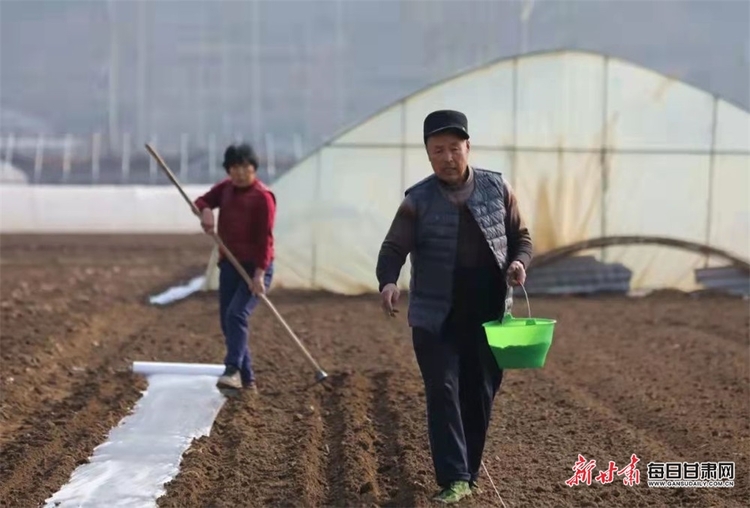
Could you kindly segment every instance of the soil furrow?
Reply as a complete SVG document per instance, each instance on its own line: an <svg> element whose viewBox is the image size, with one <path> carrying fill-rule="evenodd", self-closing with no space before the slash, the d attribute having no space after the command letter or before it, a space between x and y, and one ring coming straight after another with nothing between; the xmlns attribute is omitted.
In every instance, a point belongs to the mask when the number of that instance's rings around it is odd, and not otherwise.
<svg viewBox="0 0 750 508"><path fill-rule="evenodd" d="M325 506L369 506L376 502L379 495L379 488L377 480L377 462L374 443L375 434L368 412L372 390L369 380L361 373L333 375L330 380L331 388L323 402L325 430L325 440L330 456L326 473L328 491Z"/></svg>
<svg viewBox="0 0 750 508"><path fill-rule="evenodd" d="M323 505L326 494L326 470L330 455L330 447L326 448L324 433L323 410L321 402L326 395L322 386L317 386L312 388L305 398L303 403L294 417L295 423L289 426L291 437L286 441L285 452L289 466L289 476L291 484L289 488L281 492L284 497L280 500L277 506L304 507L314 507Z"/></svg>
<svg viewBox="0 0 750 508"><path fill-rule="evenodd" d="M187 504L202 506L277 506L286 504L284 497L299 479L286 468L286 445L289 436L282 430L290 427L289 422L278 428L265 420L276 421L279 411L267 406L254 395L245 393L228 399L220 412L209 436L194 441L185 455L178 475L166 485L166 494L158 500L159 507L178 507Z"/></svg>
<svg viewBox="0 0 750 508"><path fill-rule="evenodd" d="M194 440L183 455L179 472L176 477L169 481L164 486L166 493L157 500L158 507L203 506L215 506L218 498L223 490L227 474L226 463L233 463L236 456L236 451L227 435L225 420L231 422L237 412L235 407L230 406L225 402L209 435Z"/></svg>
<svg viewBox="0 0 750 508"><path fill-rule="evenodd" d="M41 345L32 347L33 353L26 351L22 348L3 347L3 362L12 360L27 364L22 376L18 380L13 375L13 381L4 387L0 401L0 407L14 407L14 411L3 411L2 422L0 426L0 444L4 441L42 400L47 404L51 404L68 396L72 387L79 378L78 373L89 365L98 350L104 350L109 345L102 342L107 339L105 331L114 324L122 313L132 313L132 309L120 308L107 314L93 316L85 321L73 318L66 325L61 317L56 325L43 329L35 328L35 340ZM140 323L128 320L120 324L132 330ZM13 337L4 337L3 342L13 342Z"/></svg>
<svg viewBox="0 0 750 508"><path fill-rule="evenodd" d="M229 451L225 449L223 441L216 437L217 431L213 428L210 436L204 436L193 441L183 455L178 475L163 486L167 492L157 500L157 507L210 506L213 501L212 496L214 490L212 486L218 484L221 466L221 461Z"/></svg>
<svg viewBox="0 0 750 508"><path fill-rule="evenodd" d="M0 505L18 508L37 506L65 484L76 467L86 462L95 447L102 443L111 429L128 413L141 395L139 388L142 384L131 375L124 373L106 375L107 380L102 380L100 374L92 374L71 396L46 411L33 415L27 428L18 439L8 444L0 451L3 461L0 465Z"/></svg>
<svg viewBox="0 0 750 508"><path fill-rule="evenodd" d="M750 313L747 312L747 303L740 299L726 296L716 295L711 298L710 311L705 306L706 298L679 298L674 301L667 301L659 304L660 315L656 318L646 318L643 324L648 324L658 329L670 328L684 337L692 337L691 330L700 330L706 334L714 336L720 343L741 353L746 352L749 344ZM711 314L710 319L706 319L707 312Z"/></svg>
<svg viewBox="0 0 750 508"><path fill-rule="evenodd" d="M383 487L379 501L381 506L414 506L416 502L414 488L414 480L405 469L406 455L413 451L413 446L405 445L401 439L401 435L404 430L400 415L403 410L402 401L397 400L393 378L393 372L384 371L376 374L373 379L374 383L374 397L370 410L370 417L373 421L378 436L375 442L379 465L378 470L379 482Z"/></svg>

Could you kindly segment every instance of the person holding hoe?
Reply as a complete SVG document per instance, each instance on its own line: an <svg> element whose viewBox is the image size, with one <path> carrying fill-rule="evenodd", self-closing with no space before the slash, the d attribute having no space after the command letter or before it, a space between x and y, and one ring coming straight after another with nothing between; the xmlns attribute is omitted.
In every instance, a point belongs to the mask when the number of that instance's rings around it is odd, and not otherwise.
<svg viewBox="0 0 750 508"><path fill-rule="evenodd" d="M409 294L408 323L412 330L413 347L425 388L428 435L437 483L441 489L434 500L445 503L456 503L476 489L494 399L502 381L503 373L497 366L485 337L482 323L502 317L512 309L512 294L510 284L525 283L526 270L532 257L532 241L521 217L515 194L500 173L469 165L470 144L467 117L459 111L441 110L430 113L424 120L423 133L426 151L433 173L407 190L380 249L376 270L383 310L394 317L399 296L397 281L407 255L411 257L412 269Z"/></svg>
<svg viewBox="0 0 750 508"><path fill-rule="evenodd" d="M239 273L220 249L218 265L220 270L219 289L220 324L225 339L226 353L224 360L225 370L216 383L219 388L241 389L245 388L257 393L250 349L248 343L249 319L259 300L258 295L264 294L271 283L273 275L274 241L273 231L276 211L276 197L257 177L258 158L249 144L230 145L225 151L223 166L229 177L214 185L208 192L198 198L195 203L201 214L201 223L205 233L213 233L215 225L213 209L220 209L217 233L227 248L237 259L252 279L252 287L248 287Z"/></svg>

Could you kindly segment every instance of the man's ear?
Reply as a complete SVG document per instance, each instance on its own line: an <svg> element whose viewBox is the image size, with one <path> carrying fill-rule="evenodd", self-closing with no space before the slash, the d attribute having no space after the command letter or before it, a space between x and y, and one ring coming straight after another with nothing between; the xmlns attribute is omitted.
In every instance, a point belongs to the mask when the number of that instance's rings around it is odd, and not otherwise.
<svg viewBox="0 0 750 508"><path fill-rule="evenodd" d="M471 142L468 138L466 141L467 151L468 153L470 150L471 146Z"/></svg>

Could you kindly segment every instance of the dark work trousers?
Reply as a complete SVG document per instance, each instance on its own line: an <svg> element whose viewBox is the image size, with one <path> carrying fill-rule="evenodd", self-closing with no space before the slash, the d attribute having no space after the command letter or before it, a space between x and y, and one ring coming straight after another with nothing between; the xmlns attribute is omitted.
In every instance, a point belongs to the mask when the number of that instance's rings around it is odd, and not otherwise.
<svg viewBox="0 0 750 508"><path fill-rule="evenodd" d="M224 362L226 366L234 366L240 370L242 382L246 384L255 380L252 365L252 358L248 342L249 326L249 319L259 301L258 297L252 294L247 284L231 263L224 258L219 264L220 271L219 284L220 316L221 328L225 339L226 351ZM273 263L266 271L264 280L266 289L270 287L273 275ZM251 263L241 263L251 278L255 269Z"/></svg>
<svg viewBox="0 0 750 508"><path fill-rule="evenodd" d="M413 328L413 341L416 358L425 384L429 441L438 485L445 488L451 481L466 480L477 481L494 399L500 387L503 373L497 366L486 340L482 323L499 317L502 313L506 286L496 269L457 269L455 274L453 307L440 333L436 335L420 328Z"/></svg>

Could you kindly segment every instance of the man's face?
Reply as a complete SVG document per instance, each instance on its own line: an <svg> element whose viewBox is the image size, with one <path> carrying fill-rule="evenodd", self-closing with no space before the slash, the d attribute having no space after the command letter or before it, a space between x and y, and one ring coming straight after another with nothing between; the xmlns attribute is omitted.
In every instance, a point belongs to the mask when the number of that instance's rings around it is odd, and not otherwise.
<svg viewBox="0 0 750 508"><path fill-rule="evenodd" d="M239 187L246 187L253 183L256 173L254 166L250 164L244 164L240 165L234 165L229 168L229 175L234 186Z"/></svg>
<svg viewBox="0 0 750 508"><path fill-rule="evenodd" d="M468 165L468 157L470 149L470 142L454 133L448 132L434 135L428 138L426 146L428 157L434 172L439 179L449 184L455 184L463 181Z"/></svg>

